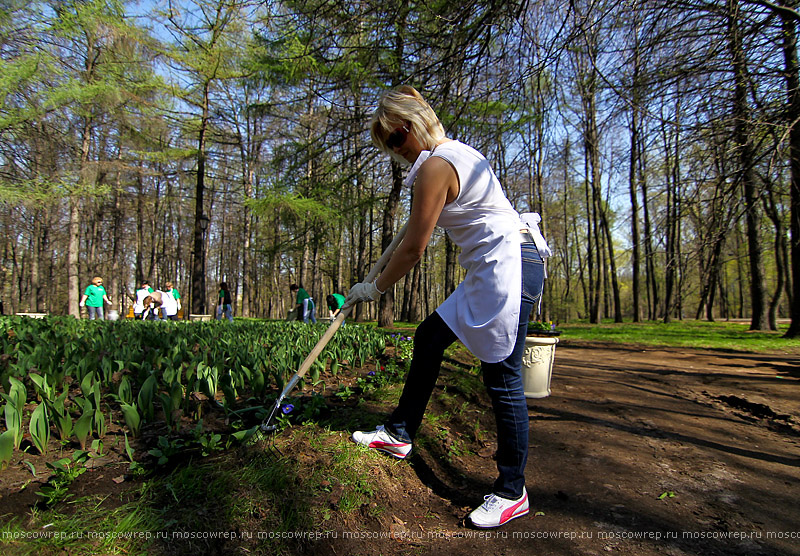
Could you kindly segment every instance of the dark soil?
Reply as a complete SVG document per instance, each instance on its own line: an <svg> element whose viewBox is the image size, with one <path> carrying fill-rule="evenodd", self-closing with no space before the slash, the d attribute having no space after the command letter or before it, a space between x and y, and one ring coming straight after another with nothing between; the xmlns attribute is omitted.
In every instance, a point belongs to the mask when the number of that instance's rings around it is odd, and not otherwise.
<svg viewBox="0 0 800 556"><path fill-rule="evenodd" d="M493 417L480 381L467 370L475 363L467 353L447 362L410 461L399 463L389 457L373 471L381 489L361 511L335 517L321 529L330 537L296 544L296 553L350 555L452 554L561 555L629 554L634 555L797 555L800 537L800 366L799 356L576 343L563 338L557 349L550 397L529 401L531 426L527 485L532 512L494 532L466 528L464 518L490 490L495 477ZM0 516L27 516L37 499L35 486L47 480L48 473L41 456L25 455L0 476ZM122 444L110 433L104 460L73 484L75 496L108 492L110 504L134 498L137 484L125 478ZM303 470L325 464L300 436L284 433L275 439L283 455ZM392 407L375 399L357 406L363 422L378 422ZM257 553L242 544L216 547L206 553L223 554ZM356 411L356 399L344 403L329 392L333 413ZM335 508L335 488L328 498L318 502ZM332 426L343 437L351 431Z"/></svg>

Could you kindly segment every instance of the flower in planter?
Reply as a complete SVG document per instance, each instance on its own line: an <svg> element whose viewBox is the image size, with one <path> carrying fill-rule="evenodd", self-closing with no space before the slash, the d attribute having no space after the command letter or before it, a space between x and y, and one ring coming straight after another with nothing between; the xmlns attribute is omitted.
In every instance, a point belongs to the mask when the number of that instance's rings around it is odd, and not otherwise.
<svg viewBox="0 0 800 556"><path fill-rule="evenodd" d="M282 406L281 410L283 414L287 414L291 413L294 409L294 408L293 404L286 404Z"/></svg>
<svg viewBox="0 0 800 556"><path fill-rule="evenodd" d="M528 332L541 331L548 331L552 328L546 323L539 321L532 321L528 323Z"/></svg>
<svg viewBox="0 0 800 556"><path fill-rule="evenodd" d="M537 321L530 321L528 324L528 335L531 336L536 335L553 336L557 336L561 334L561 331L557 330L554 323L551 321L547 322Z"/></svg>

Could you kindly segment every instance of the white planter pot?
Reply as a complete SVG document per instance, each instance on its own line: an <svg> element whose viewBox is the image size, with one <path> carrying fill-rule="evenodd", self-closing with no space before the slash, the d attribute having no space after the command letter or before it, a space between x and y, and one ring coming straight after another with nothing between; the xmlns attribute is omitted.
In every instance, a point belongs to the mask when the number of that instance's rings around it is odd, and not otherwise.
<svg viewBox="0 0 800 556"><path fill-rule="evenodd" d="M527 398L542 398L550 395L550 384L556 345L559 341L557 337L526 336L525 347L522 362L522 368L524 384L524 393Z"/></svg>
<svg viewBox="0 0 800 556"><path fill-rule="evenodd" d="M189 320L192 321L211 321L213 317L211 314L190 314L189 316Z"/></svg>

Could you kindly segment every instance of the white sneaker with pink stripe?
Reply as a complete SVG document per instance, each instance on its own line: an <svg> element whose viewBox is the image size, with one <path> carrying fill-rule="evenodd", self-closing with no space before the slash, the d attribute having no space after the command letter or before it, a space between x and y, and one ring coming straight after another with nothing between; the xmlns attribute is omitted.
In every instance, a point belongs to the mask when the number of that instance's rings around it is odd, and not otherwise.
<svg viewBox="0 0 800 556"><path fill-rule="evenodd" d="M412 447L411 443L401 441L397 439L385 430L383 425L377 427L375 431L357 431L352 434L352 439L356 444L381 451L389 454L399 459L405 459L411 451Z"/></svg>
<svg viewBox="0 0 800 556"><path fill-rule="evenodd" d="M514 500L508 499L492 494L485 496L483 504L468 515L469 520L475 527L484 528L490 528L502 526L509 521L518 517L528 514L529 510L529 503L526 489L523 486L523 493L521 497Z"/></svg>

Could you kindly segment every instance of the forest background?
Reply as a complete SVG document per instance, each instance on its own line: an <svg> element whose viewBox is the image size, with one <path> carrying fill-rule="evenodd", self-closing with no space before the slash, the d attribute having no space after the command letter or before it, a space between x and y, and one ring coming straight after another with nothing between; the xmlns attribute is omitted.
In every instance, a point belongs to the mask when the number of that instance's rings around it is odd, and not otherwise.
<svg viewBox="0 0 800 556"><path fill-rule="evenodd" d="M306 1L184 0L149 2L4 0L0 7L0 292L6 313L29 311L80 316L79 297L94 275L103 276L115 309L126 314L134 288L145 278L157 287L174 281L189 313L211 313L221 280L232 288L235 315L283 319L293 302L288 284L301 282L323 308L326 294L345 291L363 277L407 217L412 192L402 189L404 170L371 146L366 125L382 90L401 84L417 86L441 117L449 136L472 145L488 157L516 210L540 212L543 231L552 248L541 318L555 321L747 318L753 329L775 329L779 317L792 317L791 336L800 325L800 131L795 0L585 1L312 0ZM440 303L462 278L455 246L437 230L420 264L377 304L358 307L359 316L388 326L394 320L417 321Z"/></svg>

